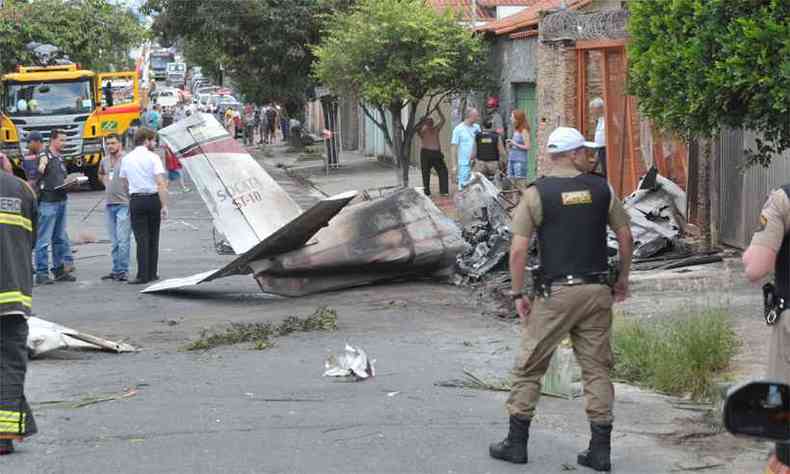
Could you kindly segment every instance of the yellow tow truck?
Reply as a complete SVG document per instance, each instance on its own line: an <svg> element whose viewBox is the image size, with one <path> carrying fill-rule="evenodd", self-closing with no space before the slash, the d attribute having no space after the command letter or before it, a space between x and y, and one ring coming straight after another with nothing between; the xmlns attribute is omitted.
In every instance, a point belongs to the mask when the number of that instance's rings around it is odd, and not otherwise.
<svg viewBox="0 0 790 474"><path fill-rule="evenodd" d="M0 150L7 155L18 172L22 167L21 161L28 152L27 137L33 130L41 133L46 143L52 130L61 129L66 135L64 154L69 172L81 172L87 176L93 189L100 189L101 185L98 179L98 165L102 157L103 147L102 138L112 132L124 136L132 122L140 120L141 108L139 81L139 73L135 71L102 73L82 69L76 64L54 66L18 67L16 72L3 75L0 79L2 83L2 108L0 112Z"/></svg>

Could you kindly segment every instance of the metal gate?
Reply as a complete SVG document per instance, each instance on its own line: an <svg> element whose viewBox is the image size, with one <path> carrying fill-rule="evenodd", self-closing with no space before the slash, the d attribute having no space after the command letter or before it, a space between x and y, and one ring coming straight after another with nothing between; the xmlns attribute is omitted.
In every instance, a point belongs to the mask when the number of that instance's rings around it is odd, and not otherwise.
<svg viewBox="0 0 790 474"><path fill-rule="evenodd" d="M753 234L758 228L760 212L771 190L776 189L790 181L790 150L785 151L782 155L774 156L768 168L757 165L744 169L746 158L745 150L756 148L754 132L740 130L723 130L714 151L720 168L720 229L719 233L721 242L731 246L743 249L749 245Z"/></svg>
<svg viewBox="0 0 790 474"><path fill-rule="evenodd" d="M514 94L517 108L525 112L530 128L530 145L528 165L528 178L531 180L535 179L537 166L538 157L537 122L537 102L536 85L533 83L518 83L514 85Z"/></svg>

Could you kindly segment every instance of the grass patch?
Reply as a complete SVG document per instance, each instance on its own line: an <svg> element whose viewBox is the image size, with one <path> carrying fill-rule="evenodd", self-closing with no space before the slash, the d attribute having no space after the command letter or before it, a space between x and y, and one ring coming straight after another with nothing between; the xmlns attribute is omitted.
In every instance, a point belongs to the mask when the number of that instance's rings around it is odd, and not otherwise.
<svg viewBox="0 0 790 474"><path fill-rule="evenodd" d="M183 348L187 351L206 350L221 346L245 343L252 343L251 348L257 350L268 349L274 345L273 338L284 336L297 332L324 331L332 331L337 329L337 314L334 309L327 307L319 307L314 313L306 318L291 316L276 325L270 322L262 323L233 323L222 331L210 333L206 330L202 331L200 337Z"/></svg>
<svg viewBox="0 0 790 474"><path fill-rule="evenodd" d="M615 356L614 378L673 395L689 395L695 400L708 400L714 398L717 390L715 381L728 366L739 345L738 339L732 328L730 315L727 310L718 308L707 308L685 312L667 320L646 322L620 319L615 319L613 345Z"/></svg>

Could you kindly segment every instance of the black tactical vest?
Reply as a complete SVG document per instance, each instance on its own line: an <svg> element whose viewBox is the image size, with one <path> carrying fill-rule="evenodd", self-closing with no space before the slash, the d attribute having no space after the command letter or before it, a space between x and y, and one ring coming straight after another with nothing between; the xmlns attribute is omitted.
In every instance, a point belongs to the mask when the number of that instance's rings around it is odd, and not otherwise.
<svg viewBox="0 0 790 474"><path fill-rule="evenodd" d="M477 160L482 161L499 161L499 135L494 131L483 131L476 134Z"/></svg>
<svg viewBox="0 0 790 474"><path fill-rule="evenodd" d="M63 190L57 190L56 188L64 184L67 173L65 163L62 157L56 157L48 150L43 153L48 157L48 163L42 176L39 181L40 187L40 200L46 202L59 202L66 199L68 194Z"/></svg>
<svg viewBox="0 0 790 474"><path fill-rule="evenodd" d="M775 284L778 294L786 299L790 298L790 238L786 235L785 235L776 260L775 269ZM781 188L790 200L790 184L786 184Z"/></svg>
<svg viewBox="0 0 790 474"><path fill-rule="evenodd" d="M543 219L537 231L541 262L545 278L552 280L570 275L579 277L607 271L607 226L611 192L606 180L596 175L583 174L576 177L543 177L534 182L541 198Z"/></svg>

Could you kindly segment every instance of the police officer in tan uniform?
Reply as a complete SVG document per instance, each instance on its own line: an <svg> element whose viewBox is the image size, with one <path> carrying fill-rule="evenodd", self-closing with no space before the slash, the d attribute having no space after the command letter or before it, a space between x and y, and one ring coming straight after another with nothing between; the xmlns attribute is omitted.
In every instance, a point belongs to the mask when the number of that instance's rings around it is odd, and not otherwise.
<svg viewBox="0 0 790 474"><path fill-rule="evenodd" d="M779 189L772 192L762 210L760 217L760 230L754 234L751 244L743 256L747 279L757 283L771 272L775 272L775 288L773 318L766 317L766 321L773 327L769 350L768 374L770 378L790 384L790 314L785 309L790 307L790 184L786 184Z"/></svg>
<svg viewBox="0 0 790 474"><path fill-rule="evenodd" d="M513 387L506 405L509 415L509 433L504 441L490 445L491 457L515 463L526 463L529 429L541 391L541 379L547 370L554 351L565 337L570 336L576 358L581 366L587 414L591 425L592 438L588 450L578 455L578 463L599 471L607 471L611 469L610 454L614 390L609 375L613 362L610 340L613 302L626 299L633 243L627 214L605 179L589 173L595 163L585 148L596 148L574 128L560 127L550 134L547 147L553 163L549 173L527 188L513 218L513 239L510 256L513 298L523 324L522 349L513 371ZM533 232L537 233L543 276L538 298L532 303L522 295L528 246ZM607 225L613 229L619 241L620 261L619 277L612 287L608 286L607 241Z"/></svg>

